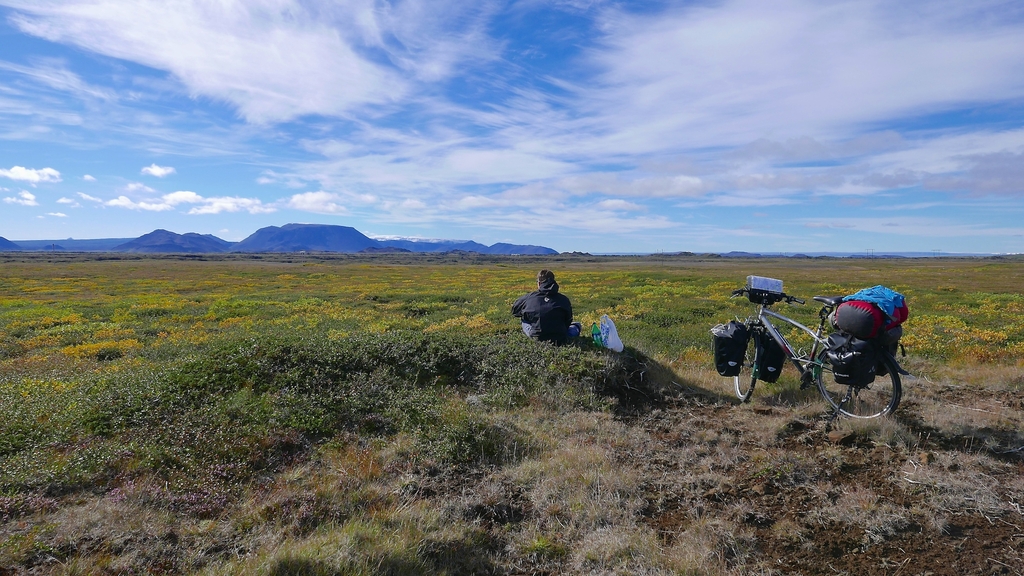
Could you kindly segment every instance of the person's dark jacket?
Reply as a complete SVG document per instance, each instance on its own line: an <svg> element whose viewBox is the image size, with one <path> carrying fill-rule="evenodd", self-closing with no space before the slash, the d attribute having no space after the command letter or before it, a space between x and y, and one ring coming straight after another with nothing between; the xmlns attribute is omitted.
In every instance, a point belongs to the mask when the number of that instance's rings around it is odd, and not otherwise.
<svg viewBox="0 0 1024 576"><path fill-rule="evenodd" d="M541 284L538 290L523 296L516 300L512 307L512 314L531 326L530 335L535 339L562 344L568 342L568 330L573 318L570 300L558 292L559 288L558 283L552 280Z"/></svg>

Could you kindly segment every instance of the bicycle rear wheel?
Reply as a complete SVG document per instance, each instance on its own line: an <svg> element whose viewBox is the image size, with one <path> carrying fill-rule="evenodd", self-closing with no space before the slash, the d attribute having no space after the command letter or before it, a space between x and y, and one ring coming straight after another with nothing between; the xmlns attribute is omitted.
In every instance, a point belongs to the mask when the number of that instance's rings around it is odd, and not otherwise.
<svg viewBox="0 0 1024 576"><path fill-rule="evenodd" d="M733 377L733 382L736 395L743 402L748 402L752 395L757 379L753 369L759 348L759 337L757 333L753 333L748 340L747 346L742 366L739 375Z"/></svg>
<svg viewBox="0 0 1024 576"><path fill-rule="evenodd" d="M815 366L817 386L821 394L834 409L838 409L841 414L856 418L874 418L895 412L901 399L901 381L895 364L890 357L884 355L881 361L885 364L888 374L884 376L877 376L873 382L865 386L853 386L836 382L825 349L817 357L820 367ZM849 399L843 402L849 393Z"/></svg>

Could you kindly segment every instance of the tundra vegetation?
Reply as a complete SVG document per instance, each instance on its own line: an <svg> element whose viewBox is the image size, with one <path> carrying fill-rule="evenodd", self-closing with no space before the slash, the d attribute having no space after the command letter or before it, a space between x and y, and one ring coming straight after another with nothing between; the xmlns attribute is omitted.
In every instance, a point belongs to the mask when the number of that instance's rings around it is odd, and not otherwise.
<svg viewBox="0 0 1024 576"><path fill-rule="evenodd" d="M483 257L442 255L158 257L0 254L0 574L798 574L1020 574L1024 568L1024 260L1010 258L905 260L532 257ZM866 422L843 421L826 432L826 405L815 391L801 391L790 367L774 385L761 385L750 404L739 405L711 365L709 327L751 311L751 304L728 296L750 273L782 278L789 293L803 297L844 294L879 282L906 294L912 311L906 330L904 400L895 417ZM559 348L525 339L508 311L513 298L532 289L535 271L553 268L585 327L608 313L628 347L619 355L583 342ZM806 324L816 323L817 306L784 310Z"/></svg>

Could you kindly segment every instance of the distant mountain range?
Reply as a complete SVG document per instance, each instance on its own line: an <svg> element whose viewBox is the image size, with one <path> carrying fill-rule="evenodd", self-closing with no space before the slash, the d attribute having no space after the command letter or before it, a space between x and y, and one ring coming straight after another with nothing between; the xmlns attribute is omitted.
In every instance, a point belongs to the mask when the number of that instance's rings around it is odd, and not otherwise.
<svg viewBox="0 0 1024 576"><path fill-rule="evenodd" d="M159 229L135 239L55 240L20 241L15 243L0 237L0 251L34 250L39 251L100 251L142 253L213 253L236 252L253 253L276 252L334 252L338 253L437 252L461 251L488 254L558 254L556 250L542 246L501 243L488 246L472 241L452 241L448 240L424 241L401 239L377 240L368 237L352 227L314 224L289 224L279 227L273 226L262 228L240 242L233 243L214 236L194 233L179 234Z"/></svg>
<svg viewBox="0 0 1024 576"><path fill-rule="evenodd" d="M0 252L27 251L110 252L149 253L211 253L242 252L248 253L289 252L384 253L419 252L423 253L464 252L499 255L534 255L557 254L555 250L542 246L499 243L489 246L472 241L392 239L373 239L350 227L331 225L303 224L288 224L280 227L272 226L260 229L240 242L233 243L209 234L204 235L193 233L181 234L159 229L135 239L127 238L10 241L0 236ZM656 253L649 256L691 256L737 258L813 258L817 257L856 258L984 257L999 255L980 253L917 252L874 252L870 253L812 252L794 254L733 252L695 254L690 252ZM621 256L641 256L645 254L617 254ZM612 257L616 254L598 254Z"/></svg>
<svg viewBox="0 0 1024 576"><path fill-rule="evenodd" d="M68 238L63 240L20 240L16 243L19 249L29 251L63 251L86 252L107 252L112 251L119 245L130 242L133 238L120 238L90 239L80 240Z"/></svg>
<svg viewBox="0 0 1024 576"><path fill-rule="evenodd" d="M15 251L23 249L19 245L12 242L6 239L7 238L0 237L0 251Z"/></svg>

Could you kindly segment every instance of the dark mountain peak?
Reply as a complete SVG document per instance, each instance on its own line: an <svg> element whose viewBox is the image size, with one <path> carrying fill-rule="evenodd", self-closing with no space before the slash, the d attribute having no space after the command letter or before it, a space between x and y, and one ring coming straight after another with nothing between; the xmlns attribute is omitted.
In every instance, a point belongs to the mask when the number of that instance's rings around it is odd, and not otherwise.
<svg viewBox="0 0 1024 576"><path fill-rule="evenodd" d="M414 252L442 252L465 253L498 254L506 255L515 254L558 254L555 250L542 246L507 244L509 243L499 243L489 246L473 241L389 239L387 240L379 240L380 245L407 249Z"/></svg>
<svg viewBox="0 0 1024 576"><path fill-rule="evenodd" d="M533 245L519 245L507 243L496 243L488 248L488 253L493 254L511 254L534 255L559 254L558 252L550 248Z"/></svg>
<svg viewBox="0 0 1024 576"><path fill-rule="evenodd" d="M0 251L19 251L23 249L16 243L10 241L3 237L0 237Z"/></svg>
<svg viewBox="0 0 1024 576"><path fill-rule="evenodd" d="M309 224L298 224L292 223L281 227L271 226L260 229L234 246L231 250L241 252L295 252L299 251L316 252L340 252L349 253L358 252L371 247L382 247L379 243L367 237L352 227L333 225Z"/></svg>
<svg viewBox="0 0 1024 576"><path fill-rule="evenodd" d="M214 236L195 233L178 234L164 229L157 229L152 232L113 248L116 251L147 253L200 253L223 252L227 251L231 244Z"/></svg>
<svg viewBox="0 0 1024 576"><path fill-rule="evenodd" d="M360 253L412 253L412 250L391 246L377 247L371 246L360 251Z"/></svg>

